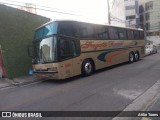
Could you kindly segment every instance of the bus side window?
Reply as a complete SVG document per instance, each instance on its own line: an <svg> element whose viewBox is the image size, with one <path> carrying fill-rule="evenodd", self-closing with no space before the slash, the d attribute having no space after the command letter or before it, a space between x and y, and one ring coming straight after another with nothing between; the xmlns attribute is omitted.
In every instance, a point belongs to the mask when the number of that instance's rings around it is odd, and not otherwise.
<svg viewBox="0 0 160 120"><path fill-rule="evenodd" d="M59 33L62 35L73 37L77 37L77 33L78 33L76 28L73 23L69 23L65 22L67 23L62 23L60 24L60 28Z"/></svg>
<svg viewBox="0 0 160 120"><path fill-rule="evenodd" d="M60 46L59 44L60 48L60 58L61 60L69 58L74 57L79 55L79 53L78 49L76 45L76 41L68 39L61 39L60 42Z"/></svg>
<svg viewBox="0 0 160 120"><path fill-rule="evenodd" d="M79 28L80 33L80 37L83 39L95 39L96 38L95 34L96 36L95 32L94 25L86 23L82 23L81 25L80 23L80 30Z"/></svg>
<svg viewBox="0 0 160 120"><path fill-rule="evenodd" d="M116 27L110 27L108 28L109 32L110 39L118 39L118 32Z"/></svg>
<svg viewBox="0 0 160 120"><path fill-rule="evenodd" d="M71 41L71 47L72 55L73 57L77 56L78 53L77 52L76 46L74 41L72 39Z"/></svg>
<svg viewBox="0 0 160 120"><path fill-rule="evenodd" d="M132 30L127 30L127 33L128 39L132 40L133 38L134 40L134 35Z"/></svg>
<svg viewBox="0 0 160 120"><path fill-rule="evenodd" d="M81 27L80 30L80 34L81 38L87 38L88 36L88 32L86 27Z"/></svg>
<svg viewBox="0 0 160 120"><path fill-rule="evenodd" d="M136 40L139 39L140 39L139 31L134 31L134 35Z"/></svg>
<svg viewBox="0 0 160 120"><path fill-rule="evenodd" d="M142 31L140 31L140 38L143 39L144 39L144 32Z"/></svg>
<svg viewBox="0 0 160 120"><path fill-rule="evenodd" d="M121 28L119 28L118 32L119 30L119 35L120 39L124 39L122 40L127 39L126 32L126 30Z"/></svg>
<svg viewBox="0 0 160 120"><path fill-rule="evenodd" d="M100 27L96 27L95 29L97 38L100 39L109 39L108 31L107 27L101 26Z"/></svg>

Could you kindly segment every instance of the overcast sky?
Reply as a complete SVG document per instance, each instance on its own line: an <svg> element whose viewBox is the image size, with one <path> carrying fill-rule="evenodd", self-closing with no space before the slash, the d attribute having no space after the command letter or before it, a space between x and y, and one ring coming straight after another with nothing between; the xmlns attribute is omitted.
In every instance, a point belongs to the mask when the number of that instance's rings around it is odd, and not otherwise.
<svg viewBox="0 0 160 120"><path fill-rule="evenodd" d="M28 3L32 3L38 5L50 7L55 8L57 9L51 9L53 10L62 12L66 13L70 13L74 15L63 14L54 12L46 12L41 10L37 10L37 13L44 16L51 18L52 20L56 19L68 19L84 21L96 23L100 23L103 24L107 23L107 10L108 12L107 4L107 0L0 0L0 2L9 3L15 4L22 5L21 3L16 3L19 2ZM111 5L112 4L112 0L110 0ZM18 2L13 2L16 1Z"/></svg>

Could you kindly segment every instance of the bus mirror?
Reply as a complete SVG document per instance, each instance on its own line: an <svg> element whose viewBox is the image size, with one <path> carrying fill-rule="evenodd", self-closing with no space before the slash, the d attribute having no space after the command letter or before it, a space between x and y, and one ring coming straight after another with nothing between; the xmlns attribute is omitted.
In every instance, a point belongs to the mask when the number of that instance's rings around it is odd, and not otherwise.
<svg viewBox="0 0 160 120"><path fill-rule="evenodd" d="M29 57L33 57L33 46L32 45L28 45L27 50L28 48L28 55Z"/></svg>

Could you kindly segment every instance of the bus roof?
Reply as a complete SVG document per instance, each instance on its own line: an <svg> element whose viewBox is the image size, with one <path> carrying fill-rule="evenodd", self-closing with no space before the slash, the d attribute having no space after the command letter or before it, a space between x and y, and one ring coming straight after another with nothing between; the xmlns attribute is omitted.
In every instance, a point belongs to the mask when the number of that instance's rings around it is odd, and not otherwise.
<svg viewBox="0 0 160 120"><path fill-rule="evenodd" d="M132 28L119 26L110 25L102 24L92 23L79 21L71 20L53 20L55 21L51 21L44 24L37 28L36 29L36 30L51 23L56 22L70 22L83 23L91 24L96 25L100 25L113 27L122 28L134 30L138 30L143 31L143 29L137 28Z"/></svg>

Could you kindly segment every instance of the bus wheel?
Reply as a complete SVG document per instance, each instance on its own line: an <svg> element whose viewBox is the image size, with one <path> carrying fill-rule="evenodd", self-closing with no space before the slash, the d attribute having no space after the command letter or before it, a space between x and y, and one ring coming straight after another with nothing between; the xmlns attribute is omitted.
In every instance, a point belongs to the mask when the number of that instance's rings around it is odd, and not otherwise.
<svg viewBox="0 0 160 120"><path fill-rule="evenodd" d="M134 57L135 57L133 52L130 52L129 55L129 63L133 63L134 61Z"/></svg>
<svg viewBox="0 0 160 120"><path fill-rule="evenodd" d="M135 61L138 61L140 57L138 52L135 52Z"/></svg>
<svg viewBox="0 0 160 120"><path fill-rule="evenodd" d="M92 74L94 69L93 64L91 61L92 60L87 59L83 61L81 71L82 69L82 75L84 76L88 76Z"/></svg>

